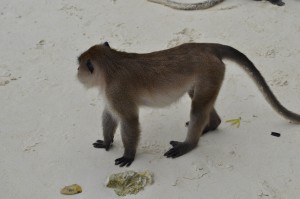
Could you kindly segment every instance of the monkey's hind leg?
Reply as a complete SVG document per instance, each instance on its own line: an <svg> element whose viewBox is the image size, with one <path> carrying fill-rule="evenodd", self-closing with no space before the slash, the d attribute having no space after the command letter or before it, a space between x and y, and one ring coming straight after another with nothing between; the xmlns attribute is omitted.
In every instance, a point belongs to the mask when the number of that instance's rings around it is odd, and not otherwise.
<svg viewBox="0 0 300 199"><path fill-rule="evenodd" d="M209 132L209 131L213 131L217 129L221 122L221 120L215 109L213 109L213 110L210 114L209 122L208 123L203 131L203 134Z"/></svg>
<svg viewBox="0 0 300 199"><path fill-rule="evenodd" d="M207 132L216 130L220 124L221 122L221 120L215 109L213 109L213 110L210 114L209 118L209 122L208 123L203 131L203 134L207 133ZM186 126L188 127L189 123L190 122L186 122Z"/></svg>
<svg viewBox="0 0 300 199"><path fill-rule="evenodd" d="M190 115L190 120L188 128L187 136L184 142L172 141L170 143L173 147L163 155L167 157L175 158L185 154L193 149L197 146L199 139L206 127L213 129L219 125L219 117L214 109L214 104L220 89L223 80L224 74L224 64L221 63L217 65L212 65L211 69L214 73L210 72L209 70L207 74L201 74L207 78L200 78L194 88L194 90ZM210 125L210 116L212 116L212 122Z"/></svg>
<svg viewBox="0 0 300 199"><path fill-rule="evenodd" d="M198 99L193 99L191 111L190 116L190 121L189 123L187 136L184 142L172 141L170 143L172 146L172 148L164 154L167 157L175 158L185 154L187 153L196 147L200 137L204 131L205 127L208 123L209 117L209 113L211 112L213 104L200 103L196 100Z"/></svg>
<svg viewBox="0 0 300 199"><path fill-rule="evenodd" d="M106 151L108 151L112 144L114 139L114 135L117 127L118 125L118 121L115 119L113 117L110 112L106 109L103 111L102 118L103 134L104 140L98 140L92 145L96 148L105 148Z"/></svg>
<svg viewBox="0 0 300 199"><path fill-rule="evenodd" d="M210 114L209 118L209 122L208 123L203 131L203 134L207 133L207 132L215 130L220 125L221 121L221 120L215 109L213 109L213 110ZM188 94L192 100L194 96L194 87L192 88L188 91ZM185 125L188 126L189 124L189 120Z"/></svg>

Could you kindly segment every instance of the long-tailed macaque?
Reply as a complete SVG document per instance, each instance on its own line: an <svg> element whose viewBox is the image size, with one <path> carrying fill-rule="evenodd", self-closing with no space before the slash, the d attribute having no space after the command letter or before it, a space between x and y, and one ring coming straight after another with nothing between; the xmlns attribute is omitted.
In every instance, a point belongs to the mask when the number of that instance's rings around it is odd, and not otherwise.
<svg viewBox="0 0 300 199"><path fill-rule="evenodd" d="M182 3L170 0L147 0L150 2L157 3L174 9L181 10L201 10L210 8L224 1L225 0L208 0L197 3ZM282 6L286 4L280 0L266 0L274 4L280 6ZM260 0L254 0L257 1L262 1Z"/></svg>
<svg viewBox="0 0 300 199"><path fill-rule="evenodd" d="M103 92L106 103L102 118L104 140L98 140L93 147L109 150L113 142L114 136L118 123L121 123L121 135L125 150L123 156L115 160L115 165L125 166L129 166L134 160L140 135L139 118L138 110L140 106L162 107L175 102L186 93L189 93L191 100L191 106L190 117L186 139L182 142L175 141L171 141L172 148L164 154L166 157L175 158L184 154L190 151L196 147L202 133L216 129L219 125L221 120L216 111L214 105L223 81L225 70L225 66L222 60L229 59L238 63L248 74L252 78L271 106L282 116L293 122L300 123L300 115L292 112L283 107L272 92L261 74L254 65L244 54L229 46L211 43L188 43L169 49L145 54L129 53L118 51L111 48L107 42L103 44L93 46L78 57L79 67L77 76L79 80L86 88L97 87Z"/></svg>

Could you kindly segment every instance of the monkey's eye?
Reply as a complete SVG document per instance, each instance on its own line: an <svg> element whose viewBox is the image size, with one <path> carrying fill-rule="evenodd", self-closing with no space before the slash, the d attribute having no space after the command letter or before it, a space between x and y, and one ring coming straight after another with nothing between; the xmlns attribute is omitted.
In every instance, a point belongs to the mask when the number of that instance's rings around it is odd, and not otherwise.
<svg viewBox="0 0 300 199"><path fill-rule="evenodd" d="M91 73L92 74L94 70L93 64L92 64L90 60L87 60L86 66L87 64L88 69Z"/></svg>

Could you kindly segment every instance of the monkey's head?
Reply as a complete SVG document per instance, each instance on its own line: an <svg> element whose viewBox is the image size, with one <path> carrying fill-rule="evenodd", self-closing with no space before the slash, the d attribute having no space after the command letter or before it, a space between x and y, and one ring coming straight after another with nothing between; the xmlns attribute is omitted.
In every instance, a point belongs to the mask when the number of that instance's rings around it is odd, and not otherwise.
<svg viewBox="0 0 300 199"><path fill-rule="evenodd" d="M107 41L103 44L93 46L86 51L81 54L78 58L78 63L79 65L77 75L78 80L87 88L89 88L101 85L104 81L104 78L100 69L100 63L101 55L104 54L104 51L110 48L110 47Z"/></svg>

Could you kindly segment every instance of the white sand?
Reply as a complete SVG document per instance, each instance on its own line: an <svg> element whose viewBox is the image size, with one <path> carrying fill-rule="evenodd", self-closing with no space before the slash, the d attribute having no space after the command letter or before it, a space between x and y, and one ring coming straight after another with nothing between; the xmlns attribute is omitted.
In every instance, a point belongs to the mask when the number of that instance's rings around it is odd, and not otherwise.
<svg viewBox="0 0 300 199"><path fill-rule="evenodd" d="M127 170L113 165L115 159L122 155L123 149L118 129L113 149L108 152L92 148L92 143L101 137L101 124L102 98L96 90L86 91L75 78L77 56L93 44L109 41L113 48L134 52L147 52L163 49L186 42L217 42L234 46L249 56L266 78L272 89L281 102L295 112L300 112L300 0L285 0L285 7L278 7L266 2L259 2L248 0L228 0L211 9L191 12L174 10L145 0L118 1L104 0L79 1L63 0L42 1L38 0L24 1L1 0L0 15L0 143L0 199L43 199L66 198L99 199L117 198L113 191L104 187L105 180L112 173ZM227 199L270 198L291 199L300 198L300 126L291 124L277 115L267 104L255 86L242 70L234 63L226 62L228 67L225 82L217 102L217 109L224 121L217 131L203 136L197 149L184 156L174 160L163 157L163 153L168 149L170 140L183 140L186 133L184 124L188 119L190 100L186 97L173 106L163 109L141 109L142 136L135 162L130 168L139 171L147 169L155 173L155 183L137 195L125 198L180 198ZM80 195L68 197L60 195L60 187L76 183L80 184L84 190ZM242 116L242 122L240 128L231 127L225 120ZM277 138L270 135L272 131L282 133L281 137Z"/></svg>

